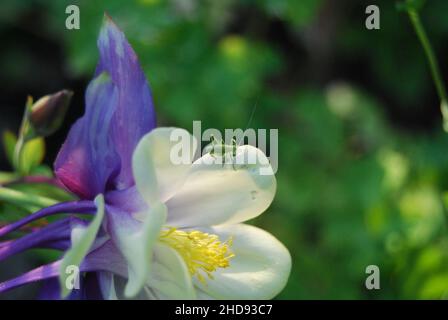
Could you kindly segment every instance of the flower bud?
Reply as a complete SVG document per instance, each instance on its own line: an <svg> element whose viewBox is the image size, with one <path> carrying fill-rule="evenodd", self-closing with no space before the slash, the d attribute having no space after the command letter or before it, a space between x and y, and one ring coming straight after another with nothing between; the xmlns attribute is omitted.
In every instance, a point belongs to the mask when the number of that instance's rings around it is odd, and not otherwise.
<svg viewBox="0 0 448 320"><path fill-rule="evenodd" d="M31 107L29 115L29 121L35 135L44 137L52 134L61 126L70 102L73 92L68 90L63 90L56 93L44 96L35 102Z"/></svg>

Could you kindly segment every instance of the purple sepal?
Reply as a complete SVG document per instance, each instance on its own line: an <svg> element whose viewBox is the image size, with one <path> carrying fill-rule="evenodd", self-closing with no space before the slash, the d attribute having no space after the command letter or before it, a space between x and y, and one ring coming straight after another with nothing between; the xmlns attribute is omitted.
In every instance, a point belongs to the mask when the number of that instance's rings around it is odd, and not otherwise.
<svg viewBox="0 0 448 320"><path fill-rule="evenodd" d="M90 201L75 201L71 202L65 202L61 203L48 207L42 209L20 220L0 228L0 237L1 237L29 223L42 218L56 214L65 213L73 213L88 214L92 214L96 212L96 206L94 202Z"/></svg>
<svg viewBox="0 0 448 320"><path fill-rule="evenodd" d="M92 199L99 194L104 194L114 177L120 172L120 161L110 134L113 116L118 104L118 93L109 76L104 72L93 80L88 87L86 95L86 113L71 129L68 136L57 157L55 164L55 173L59 180L72 192L76 194L82 199Z"/></svg>
<svg viewBox="0 0 448 320"><path fill-rule="evenodd" d="M80 272L101 271L107 271L126 278L128 275L127 263L121 254L113 244L111 241L106 241L105 243L87 255L82 263L80 267ZM0 293L33 282L45 280L58 277L61 260L59 260L52 263L45 265L39 267L17 277L0 283Z"/></svg>
<svg viewBox="0 0 448 320"><path fill-rule="evenodd" d="M55 172L60 181L71 191L83 199L92 199L100 193L105 194L111 190L122 190L132 186L134 182L132 171L132 154L137 144L141 138L156 126L155 115L149 87L136 55L123 34L113 22L106 16L99 36L98 43L100 58L96 71L97 76L89 86L86 96L86 113L72 128L66 141L59 154L55 163ZM109 82L104 79L105 74L110 76Z"/></svg>
<svg viewBox="0 0 448 320"><path fill-rule="evenodd" d="M105 15L102 28L97 42L100 55L100 59L96 71L97 75L103 72L107 72L111 76L113 83L118 87L118 98L119 102L114 116L112 130L110 133L117 152L121 160L121 169L119 174L115 180L116 189L124 189L133 185L134 181L132 171L132 154L137 144L144 135L152 130L156 125L156 117L150 90L148 83L134 51L126 39L124 34L111 19L109 16Z"/></svg>
<svg viewBox="0 0 448 320"><path fill-rule="evenodd" d="M23 237L0 246L0 261L1 261L13 255L31 248L44 248L67 249L70 245L71 230L76 225L81 225L85 226L87 224L84 220L74 217L71 217L55 222L34 232L24 236Z"/></svg>
<svg viewBox="0 0 448 320"><path fill-rule="evenodd" d="M103 300L103 297L100 288L97 272L86 272L80 279L80 289L73 289L70 294L65 300ZM62 300L60 286L59 282L57 278L52 278L44 281L40 290L38 298L40 300Z"/></svg>

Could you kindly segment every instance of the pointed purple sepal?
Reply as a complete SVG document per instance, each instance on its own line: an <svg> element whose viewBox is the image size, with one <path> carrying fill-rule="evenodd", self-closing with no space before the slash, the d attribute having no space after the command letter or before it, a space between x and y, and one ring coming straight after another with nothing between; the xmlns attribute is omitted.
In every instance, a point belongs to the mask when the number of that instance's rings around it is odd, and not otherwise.
<svg viewBox="0 0 448 320"><path fill-rule="evenodd" d="M91 83L86 95L86 114L72 127L66 142L60 152L55 164L55 171L57 176L68 189L84 199L91 199L100 193L105 193L110 190L119 190L128 188L134 184L131 161L133 152L141 137L153 129L156 125L155 116L150 90L135 53L127 41L122 31L106 16L99 36L98 43L100 58L96 72L97 77ZM110 81L100 81L104 74L110 75Z"/></svg>

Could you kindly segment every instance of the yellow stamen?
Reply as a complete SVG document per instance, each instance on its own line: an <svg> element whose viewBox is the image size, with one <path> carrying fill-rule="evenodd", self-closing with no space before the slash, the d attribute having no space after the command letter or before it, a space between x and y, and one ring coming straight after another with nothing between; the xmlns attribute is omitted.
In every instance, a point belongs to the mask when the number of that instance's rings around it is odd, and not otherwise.
<svg viewBox="0 0 448 320"><path fill-rule="evenodd" d="M229 261L234 255L229 248L232 246L232 238L222 243L217 235L196 231L182 231L175 228L170 228L161 232L159 240L163 243L168 245L177 251L181 255L185 262L191 276L196 276L198 280L205 284L206 280L203 274L204 272L210 279L214 279L212 273L219 268L227 268L229 265Z"/></svg>

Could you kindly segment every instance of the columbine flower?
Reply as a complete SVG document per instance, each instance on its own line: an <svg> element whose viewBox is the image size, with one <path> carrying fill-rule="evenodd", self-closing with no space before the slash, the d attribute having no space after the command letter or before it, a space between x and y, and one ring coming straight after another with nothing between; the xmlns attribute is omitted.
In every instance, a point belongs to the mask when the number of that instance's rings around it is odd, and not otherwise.
<svg viewBox="0 0 448 320"><path fill-rule="evenodd" d="M55 175L68 189L79 197L79 201L60 203L41 210L21 220L0 229L0 237L40 218L60 213L93 214L93 219L89 222L73 215L48 225L19 239L0 242L0 260L30 248L41 247L61 250L65 253L61 260L39 267L23 275L0 284L0 292L34 281L45 280L42 298L60 298L70 294L70 298L113 299L119 297L140 297L153 299L198 298L237 299L265 299L274 297L285 286L290 270L290 255L282 244L271 235L255 227L239 223L257 216L267 209L274 197L276 186L275 176L263 176L259 174L260 164L248 164L241 160L250 152L255 152L263 164L268 163L263 153L254 147L242 146L237 149L237 166L210 165L210 153L184 164L174 165L170 158L173 128L155 128L155 117L149 88L135 54L122 33L107 16L98 41L100 56L95 78L89 85L86 95L86 113L73 127L56 160ZM67 269L74 264L83 272L80 289L69 292ZM190 135L191 149L193 155L197 144Z"/></svg>

